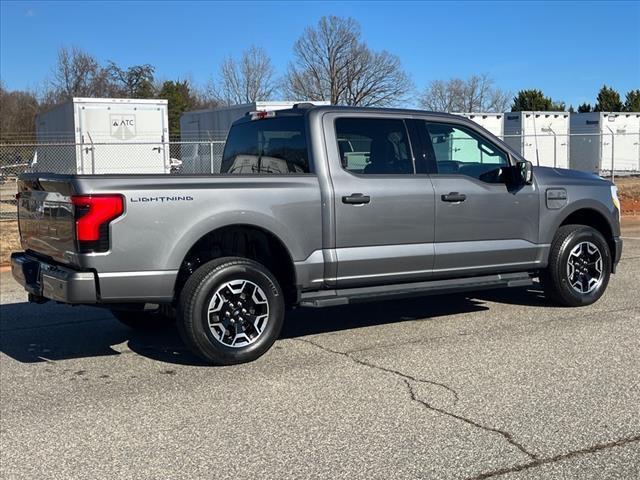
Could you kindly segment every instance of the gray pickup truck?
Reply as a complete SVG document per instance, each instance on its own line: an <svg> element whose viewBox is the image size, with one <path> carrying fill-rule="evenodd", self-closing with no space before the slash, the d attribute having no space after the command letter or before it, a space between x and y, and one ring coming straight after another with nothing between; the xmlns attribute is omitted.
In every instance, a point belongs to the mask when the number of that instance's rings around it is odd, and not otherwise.
<svg viewBox="0 0 640 480"><path fill-rule="evenodd" d="M232 126L225 146L220 175L179 176L163 175L79 175L25 174L19 178L19 221L23 251L12 255L13 276L25 287L32 302L54 301L107 307L127 326L142 327L174 316L184 342L199 356L213 364L231 364L254 360L268 350L280 334L286 308L335 306L356 302L479 289L528 286L539 277L550 299L566 307L593 304L604 292L621 255L619 205L615 186L595 175L560 169L534 167L501 141L467 119L451 115L408 110L320 107L300 104L286 111L250 113Z"/></svg>

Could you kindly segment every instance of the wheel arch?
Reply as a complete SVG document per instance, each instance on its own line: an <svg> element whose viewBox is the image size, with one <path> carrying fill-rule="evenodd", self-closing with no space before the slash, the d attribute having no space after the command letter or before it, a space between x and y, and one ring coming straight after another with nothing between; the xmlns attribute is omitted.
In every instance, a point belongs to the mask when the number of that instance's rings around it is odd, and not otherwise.
<svg viewBox="0 0 640 480"><path fill-rule="evenodd" d="M612 258L616 258L616 244L614 239L615 233L614 225L608 220L608 215L602 212L596 207L589 205L579 207L574 209L563 216L558 223L554 231L563 226L572 224L583 225L593 228L602 234L606 241Z"/></svg>
<svg viewBox="0 0 640 480"><path fill-rule="evenodd" d="M212 259L227 256L238 256L251 259L260 263L270 270L279 282L285 296L285 300L289 305L295 301L297 293L297 283L295 267L292 253L280 236L263 226L247 223L232 223L218 226L199 236L183 254L180 265L173 293L177 297L189 276L201 265Z"/></svg>

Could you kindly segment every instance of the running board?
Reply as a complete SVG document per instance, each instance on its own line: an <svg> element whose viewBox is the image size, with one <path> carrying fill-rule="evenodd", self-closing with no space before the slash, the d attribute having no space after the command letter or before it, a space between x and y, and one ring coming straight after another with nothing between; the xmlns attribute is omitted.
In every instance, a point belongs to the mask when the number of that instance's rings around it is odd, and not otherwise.
<svg viewBox="0 0 640 480"><path fill-rule="evenodd" d="M324 307L342 305L373 300L384 300L398 298L471 291L497 288L530 286L534 283L528 272L520 272L472 277L388 285L308 292L303 292L300 297L300 306L317 308Z"/></svg>

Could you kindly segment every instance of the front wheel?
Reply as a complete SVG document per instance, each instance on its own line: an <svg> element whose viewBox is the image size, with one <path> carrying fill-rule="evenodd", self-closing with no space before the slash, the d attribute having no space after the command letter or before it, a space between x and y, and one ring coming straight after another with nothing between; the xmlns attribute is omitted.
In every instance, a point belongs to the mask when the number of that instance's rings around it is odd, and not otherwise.
<svg viewBox="0 0 640 480"><path fill-rule="evenodd" d="M611 270L611 256L608 244L600 232L590 227L581 225L567 225L561 227L556 234L551 249L548 266L541 276L545 290L549 297L561 305L574 307L590 305L598 300L603 294L608 284Z"/></svg>
<svg viewBox="0 0 640 480"><path fill-rule="evenodd" d="M285 307L282 291L275 277L262 265L252 260L238 257L225 257L208 262L196 270L187 281L180 295L178 322L179 331L185 343L194 353L208 362L219 365L231 365L255 360L267 351L279 336L283 324Z"/></svg>

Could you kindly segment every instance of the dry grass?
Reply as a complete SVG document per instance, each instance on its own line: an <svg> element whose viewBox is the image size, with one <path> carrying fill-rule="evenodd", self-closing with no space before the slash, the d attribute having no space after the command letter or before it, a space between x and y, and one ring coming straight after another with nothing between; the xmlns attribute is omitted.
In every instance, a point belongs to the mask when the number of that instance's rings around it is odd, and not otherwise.
<svg viewBox="0 0 640 480"><path fill-rule="evenodd" d="M615 183L617 185L622 206L622 211L623 215L640 215L640 177L635 176L633 177L620 177L616 178Z"/></svg>
<svg viewBox="0 0 640 480"><path fill-rule="evenodd" d="M0 266L8 265L10 262L10 255L12 252L21 250L21 247L19 238L18 223L14 220L2 220L0 223Z"/></svg>

